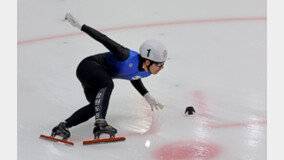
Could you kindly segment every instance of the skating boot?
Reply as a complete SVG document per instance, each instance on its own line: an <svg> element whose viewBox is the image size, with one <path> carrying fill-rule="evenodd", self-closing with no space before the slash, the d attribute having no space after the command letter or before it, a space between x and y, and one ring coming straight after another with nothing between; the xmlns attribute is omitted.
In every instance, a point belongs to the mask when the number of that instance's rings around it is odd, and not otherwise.
<svg viewBox="0 0 284 160"><path fill-rule="evenodd" d="M67 127L65 122L61 122L58 126L54 127L52 130L51 136L54 137L57 135L61 136L62 138L63 136L63 140L67 140L71 135Z"/></svg>
<svg viewBox="0 0 284 160"><path fill-rule="evenodd" d="M97 119L94 125L93 133L94 135L94 140L83 141L84 146L85 145L90 144L104 143L111 142L123 141L127 139L124 137L115 137L115 135L117 132L117 130L111 126L107 124L106 120L104 119ZM102 133L109 134L110 136L110 138L101 139L99 138Z"/></svg>
<svg viewBox="0 0 284 160"><path fill-rule="evenodd" d="M64 144L72 145L73 147L74 143L66 140L70 137L70 133L67 127L65 122L61 122L58 126L54 127L52 130L51 136L41 135L40 134L40 138L42 138L48 140L59 142L66 143ZM63 139L59 139L54 137L58 135L62 137L63 137Z"/></svg>
<svg viewBox="0 0 284 160"><path fill-rule="evenodd" d="M104 119L98 119L97 121L96 119L96 123L95 121L93 132L95 139L100 137L100 134L105 133L105 134L109 134L110 136L110 138L114 138L116 133L117 133L117 130L111 126L107 124L106 120Z"/></svg>

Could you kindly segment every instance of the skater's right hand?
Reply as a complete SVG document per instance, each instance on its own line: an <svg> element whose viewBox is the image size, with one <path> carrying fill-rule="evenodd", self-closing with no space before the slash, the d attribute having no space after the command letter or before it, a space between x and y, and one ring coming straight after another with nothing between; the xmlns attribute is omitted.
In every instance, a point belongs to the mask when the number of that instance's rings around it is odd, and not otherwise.
<svg viewBox="0 0 284 160"><path fill-rule="evenodd" d="M76 27L81 30L82 25L80 24L79 23L70 13L66 13L65 17L65 21L66 19L72 26Z"/></svg>
<svg viewBox="0 0 284 160"><path fill-rule="evenodd" d="M152 112L153 110L154 112L154 107L157 111L159 106L160 109L163 109L164 107L164 105L160 104L156 99L149 94L149 92L145 94L144 97L149 104L150 104Z"/></svg>

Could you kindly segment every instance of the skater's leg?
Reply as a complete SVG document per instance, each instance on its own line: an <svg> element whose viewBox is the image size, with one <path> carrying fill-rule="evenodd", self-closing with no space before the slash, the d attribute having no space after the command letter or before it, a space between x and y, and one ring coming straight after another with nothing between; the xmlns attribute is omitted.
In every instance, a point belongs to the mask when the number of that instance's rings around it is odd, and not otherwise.
<svg viewBox="0 0 284 160"><path fill-rule="evenodd" d="M85 60L79 66L77 70L77 76L80 81L82 84L87 99L93 107L94 111L95 109L96 119L100 118L104 119L106 115L108 107L109 101L114 85L111 77L104 68L101 67L97 62ZM97 90L96 94L92 94L94 93L89 91L92 90Z"/></svg>
<svg viewBox="0 0 284 160"><path fill-rule="evenodd" d="M67 127L70 128L84 122L88 120L95 115L95 110L94 110L92 105L90 104L87 105L78 110L74 113L67 119L65 120L66 124Z"/></svg>
<svg viewBox="0 0 284 160"><path fill-rule="evenodd" d="M94 116L95 114L94 106L93 106L91 101L94 101L94 98L91 98L96 96L98 92L98 90L93 88L88 88L83 86L85 95L86 95L88 100L91 103L81 108L74 113L68 118L64 121L67 123L68 128L75 126L88 120Z"/></svg>
<svg viewBox="0 0 284 160"><path fill-rule="evenodd" d="M74 113L67 119L66 118L67 125L68 127L72 127L77 125L86 121L92 117L96 114L96 118L105 118L109 102L109 99L114 86L111 78L108 74L100 65L93 61L89 61L83 60L85 61L81 62L77 69L77 76L78 78L82 84L86 98L90 104L80 109Z"/></svg>
<svg viewBox="0 0 284 160"><path fill-rule="evenodd" d="M95 112L95 118L98 119L105 119L107 112L108 107L111 94L114 87L112 80L110 80L106 83L108 84L103 88L100 89L96 97L93 106L94 104Z"/></svg>
<svg viewBox="0 0 284 160"><path fill-rule="evenodd" d="M84 60L80 64L77 69L77 76L80 81L82 84L86 97L90 104L80 109L74 113L68 118L66 119L65 128L67 130L71 127L75 126L86 121L95 115L96 115L96 119L105 119L108 107L110 96L114 86L112 79L108 73L97 63L93 61L89 61ZM117 132L112 132L113 135Z"/></svg>
<svg viewBox="0 0 284 160"><path fill-rule="evenodd" d="M96 67L96 74L100 76L92 77L91 76L95 74L89 74L88 78L90 78L91 79L83 78L82 77L82 73L86 72L86 69L81 72L77 72L77 75L81 82L84 88L84 91L87 99L94 108L96 121L94 125L94 129L93 132L95 137L100 137L98 136L102 133L106 133L110 135L112 138L117 132L117 130L111 126L106 123L105 119L107 112L110 98L112 91L114 87L114 84L111 77L107 74L105 70L100 67ZM92 88L98 88L98 92L95 97L94 95L89 95L89 89ZM91 70L87 73L92 72ZM78 69L79 71L82 69Z"/></svg>
<svg viewBox="0 0 284 160"><path fill-rule="evenodd" d="M107 85L108 86L101 89L95 94L96 92L93 91L93 92L88 88L84 88L85 93L88 100L90 100L90 104L80 109L74 113L67 119L65 120L67 124L68 128L75 126L88 120L96 114L96 119L105 119L106 114L107 112L109 101L110 96L114 86L112 82L111 82Z"/></svg>
<svg viewBox="0 0 284 160"><path fill-rule="evenodd" d="M94 101L93 101L92 97L91 103L90 105L94 107L96 121L94 125L93 133L95 138L98 138L102 132L110 135L110 137L114 137L117 132L117 130L113 127L107 124L105 117L107 112L109 101L114 85L112 80L105 79L106 86L100 89L95 98ZM86 94L87 100L90 94ZM87 92L85 91L85 93L89 93Z"/></svg>

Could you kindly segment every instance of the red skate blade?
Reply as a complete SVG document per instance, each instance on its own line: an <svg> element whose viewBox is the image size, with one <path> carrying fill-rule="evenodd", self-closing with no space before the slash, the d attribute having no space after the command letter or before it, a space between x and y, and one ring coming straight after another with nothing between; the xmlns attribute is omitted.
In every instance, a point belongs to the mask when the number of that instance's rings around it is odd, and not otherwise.
<svg viewBox="0 0 284 160"><path fill-rule="evenodd" d="M124 137L114 137L116 138L112 138L100 139L96 139L87 141L83 141L83 145L91 144L102 143L110 142L123 141L127 139Z"/></svg>
<svg viewBox="0 0 284 160"><path fill-rule="evenodd" d="M45 139L54 141L59 142L61 142L65 144L72 145L73 146L74 145L73 142L70 142L66 140L58 139L54 137L50 136L40 135L40 137Z"/></svg>

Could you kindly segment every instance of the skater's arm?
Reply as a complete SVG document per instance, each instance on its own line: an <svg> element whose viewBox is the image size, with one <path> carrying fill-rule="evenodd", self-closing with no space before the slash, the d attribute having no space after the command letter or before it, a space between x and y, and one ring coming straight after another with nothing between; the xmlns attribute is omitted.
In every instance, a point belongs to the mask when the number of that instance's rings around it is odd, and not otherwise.
<svg viewBox="0 0 284 160"><path fill-rule="evenodd" d="M143 96L147 93L148 93L147 89L146 89L141 80L142 79L137 79L139 80L131 80L132 85L134 86L139 93Z"/></svg>
<svg viewBox="0 0 284 160"><path fill-rule="evenodd" d="M81 29L82 31L86 33L93 38L101 43L114 54L115 54L119 61L123 61L127 59L128 58L130 54L130 50L129 49L124 47L111 39L105 35L98 31L84 24Z"/></svg>
<svg viewBox="0 0 284 160"><path fill-rule="evenodd" d="M70 13L67 13L65 16L65 20L66 20L73 26L83 31L89 35L93 38L101 43L107 48L117 57L119 61L123 61L127 59L130 55L130 50L122 46L109 38L105 35L94 29L84 24L85 25L81 25Z"/></svg>

